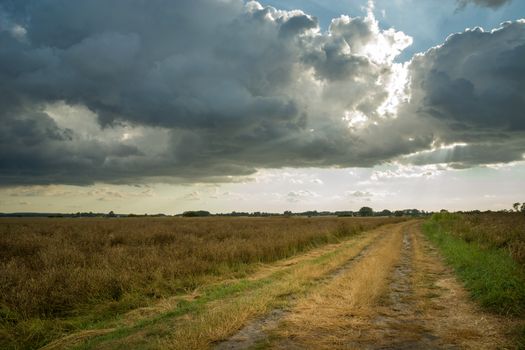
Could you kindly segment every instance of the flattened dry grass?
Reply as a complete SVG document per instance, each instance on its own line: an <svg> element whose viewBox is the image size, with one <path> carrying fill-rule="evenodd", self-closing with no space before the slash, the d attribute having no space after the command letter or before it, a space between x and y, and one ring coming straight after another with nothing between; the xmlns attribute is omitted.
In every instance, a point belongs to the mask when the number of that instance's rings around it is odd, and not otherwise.
<svg viewBox="0 0 525 350"><path fill-rule="evenodd" d="M338 277L315 293L300 301L283 323L281 328L275 331L275 339L270 347L284 349L297 347L311 349L331 349L348 348L350 341L357 338L361 327L367 327L367 317L373 314L374 307L385 293L388 287L388 276L400 257L402 241L402 232L400 227L396 227L395 231L372 248L363 258L352 266L348 272Z"/></svg>
<svg viewBox="0 0 525 350"><path fill-rule="evenodd" d="M36 348L59 336L81 329L89 328L112 319L134 308L145 306L157 299L177 294L190 292L202 286L225 279L241 277L254 270L258 263L272 262L327 243L335 242L359 232L400 219L373 218L191 218L127 219L0 219L0 347Z"/></svg>

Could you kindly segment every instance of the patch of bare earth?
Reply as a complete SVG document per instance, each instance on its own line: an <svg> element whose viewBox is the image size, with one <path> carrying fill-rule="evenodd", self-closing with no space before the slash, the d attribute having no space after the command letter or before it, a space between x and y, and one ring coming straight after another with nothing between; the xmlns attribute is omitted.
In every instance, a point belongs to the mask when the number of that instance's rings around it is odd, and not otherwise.
<svg viewBox="0 0 525 350"><path fill-rule="evenodd" d="M303 300L298 301L296 305L271 332L272 336L264 343L267 348L286 349L503 349L512 348L508 332L517 324L510 319L485 313L474 304L451 270L445 266L436 250L422 237L417 222L406 225L400 225L390 233L389 237L375 244L366 256L328 284Z"/></svg>

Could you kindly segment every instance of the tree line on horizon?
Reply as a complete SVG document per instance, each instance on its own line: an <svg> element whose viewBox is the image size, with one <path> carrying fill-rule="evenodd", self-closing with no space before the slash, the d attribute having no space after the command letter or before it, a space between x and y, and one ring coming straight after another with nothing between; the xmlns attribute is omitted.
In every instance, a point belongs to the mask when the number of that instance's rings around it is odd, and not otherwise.
<svg viewBox="0 0 525 350"><path fill-rule="evenodd" d="M280 216L290 217L293 216L304 216L311 217L320 216L357 217L389 216L415 216L413 217L422 216L427 216L433 213L422 210L414 209L409 209L390 211L392 210L385 209L381 211L375 211L370 207L363 207L356 211L319 211L315 210L311 211L295 212L288 210L282 213L260 212L259 211L253 212L239 212L235 211L228 213L223 213L213 214L208 211L203 210L193 211L187 211L176 216L191 217L222 216L235 217L257 217Z"/></svg>
<svg viewBox="0 0 525 350"><path fill-rule="evenodd" d="M401 217L405 216L414 217L424 217L432 215L437 212L414 209L392 210L384 209L380 211L374 211L371 207L365 206L356 211L317 211L317 210L298 212L294 212L287 210L281 213L256 211L252 212L233 211L228 213L212 213L206 210L200 210L184 211L183 213L172 215L160 213L156 214L135 214L131 213L127 214L119 214L112 211L108 213L81 212L73 213L41 213L29 212L7 213L0 213L0 217L34 217L69 218L89 218L104 217L108 218L157 217L209 217L213 216L234 217L266 217L281 216L285 217L300 216L314 217L321 216L354 217ZM504 209L496 211L488 210L452 211L456 213L469 214L494 213L525 213L525 203L516 202L512 204L512 209ZM443 213L449 211L442 208L439 212Z"/></svg>

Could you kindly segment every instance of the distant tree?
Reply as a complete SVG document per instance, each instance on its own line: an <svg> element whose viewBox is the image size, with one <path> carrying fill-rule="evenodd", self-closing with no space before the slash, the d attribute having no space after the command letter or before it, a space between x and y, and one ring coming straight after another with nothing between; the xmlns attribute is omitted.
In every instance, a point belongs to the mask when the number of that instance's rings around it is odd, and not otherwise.
<svg viewBox="0 0 525 350"><path fill-rule="evenodd" d="M372 208L368 207L362 207L359 211L359 215L363 217L373 216L374 212Z"/></svg>
<svg viewBox="0 0 525 350"><path fill-rule="evenodd" d="M420 211L417 209L405 209L404 211L404 215L415 217L420 215Z"/></svg>
<svg viewBox="0 0 525 350"><path fill-rule="evenodd" d="M211 215L212 214L208 211L201 210L197 211L186 211L181 215L184 217L206 217Z"/></svg>
<svg viewBox="0 0 525 350"><path fill-rule="evenodd" d="M291 216L292 215L292 211L286 210L288 211L284 211L283 215L286 216Z"/></svg>
<svg viewBox="0 0 525 350"><path fill-rule="evenodd" d="M116 214L112 211L110 211L107 216L110 217L116 217Z"/></svg>
<svg viewBox="0 0 525 350"><path fill-rule="evenodd" d="M379 214L381 216L392 216L392 212L390 210L386 209L382 210Z"/></svg>
<svg viewBox="0 0 525 350"><path fill-rule="evenodd" d="M524 201L521 205L520 211L523 213L525 213L525 203Z"/></svg>
<svg viewBox="0 0 525 350"><path fill-rule="evenodd" d="M517 202L513 204L514 211L518 212L519 210L520 212L520 204L521 203Z"/></svg>

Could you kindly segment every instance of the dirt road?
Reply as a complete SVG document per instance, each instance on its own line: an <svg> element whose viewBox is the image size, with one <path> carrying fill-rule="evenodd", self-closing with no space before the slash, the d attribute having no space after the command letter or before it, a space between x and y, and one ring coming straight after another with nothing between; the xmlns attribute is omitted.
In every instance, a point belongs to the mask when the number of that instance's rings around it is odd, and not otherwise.
<svg viewBox="0 0 525 350"><path fill-rule="evenodd" d="M508 332L514 326L510 320L485 313L475 306L450 269L445 266L438 253L421 235L419 221L394 225L336 273L331 273L315 288L304 296L293 301L288 308L271 310L267 315L253 320L226 340L217 344L216 349L347 349L495 349L510 348Z"/></svg>

